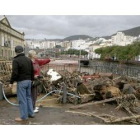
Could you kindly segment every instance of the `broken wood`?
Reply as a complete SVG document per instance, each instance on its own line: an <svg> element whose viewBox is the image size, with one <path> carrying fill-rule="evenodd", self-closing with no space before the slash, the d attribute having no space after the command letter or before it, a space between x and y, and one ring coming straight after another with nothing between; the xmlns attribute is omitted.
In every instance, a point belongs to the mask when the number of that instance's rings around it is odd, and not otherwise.
<svg viewBox="0 0 140 140"><path fill-rule="evenodd" d="M87 106L99 104L105 103L117 100L123 98L127 98L127 95L123 95L125 96L120 96L107 99L99 101L92 102L84 104L79 105L72 107L69 108L71 109L76 109L81 108Z"/></svg>
<svg viewBox="0 0 140 140"><path fill-rule="evenodd" d="M106 114L97 114L94 112L84 112L72 111L68 110L64 112L66 112L76 114L82 115L86 116L95 117L99 119L105 123L110 123L110 121L108 120L111 120L107 118L114 118L116 117Z"/></svg>
<svg viewBox="0 0 140 140"><path fill-rule="evenodd" d="M124 117L118 118L117 117L106 114L103 114L99 115L101 114L98 115L93 113L89 113L91 116L96 117L102 120L106 123L110 124L113 123L117 123L127 121L128 123L128 121L132 123L139 124L139 122L137 122L137 118L138 120L140 117L140 115L132 116L128 117Z"/></svg>
<svg viewBox="0 0 140 140"><path fill-rule="evenodd" d="M101 120L105 123L109 124L113 123L117 123L121 122L128 121L132 123L139 124L139 123L135 121L131 121L135 119L135 120L140 118L140 115L132 116L128 117L124 117L118 118L114 116L107 114L97 114L94 112L84 112L72 111L68 110L64 112L66 112L76 114L87 116L95 117Z"/></svg>
<svg viewBox="0 0 140 140"><path fill-rule="evenodd" d="M84 94L80 96L81 98L80 99L80 103L86 103L93 100L95 96L95 94Z"/></svg>
<svg viewBox="0 0 140 140"><path fill-rule="evenodd" d="M134 115L136 116L124 117L118 118L107 123L114 123L126 121L130 121L134 119L135 119L135 120L140 118L140 115Z"/></svg>
<svg viewBox="0 0 140 140"><path fill-rule="evenodd" d="M64 112L70 113L82 115L89 116L91 116L91 114L84 112L72 111L68 110Z"/></svg>

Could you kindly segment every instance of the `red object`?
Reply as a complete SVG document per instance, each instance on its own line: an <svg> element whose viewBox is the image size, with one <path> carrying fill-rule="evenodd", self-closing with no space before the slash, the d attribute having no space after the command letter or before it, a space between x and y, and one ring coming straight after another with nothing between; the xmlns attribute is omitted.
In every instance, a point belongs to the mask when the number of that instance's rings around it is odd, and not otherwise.
<svg viewBox="0 0 140 140"><path fill-rule="evenodd" d="M35 76L39 76L40 74L40 66L44 65L50 62L50 59L37 59L33 62L34 70L34 74Z"/></svg>
<svg viewBox="0 0 140 140"><path fill-rule="evenodd" d="M95 78L99 78L99 75L86 75L81 78L86 79L91 78L91 79Z"/></svg>
<svg viewBox="0 0 140 140"><path fill-rule="evenodd" d="M101 77L98 75L85 75L81 77L83 78L82 79L86 82L87 79L93 79Z"/></svg>

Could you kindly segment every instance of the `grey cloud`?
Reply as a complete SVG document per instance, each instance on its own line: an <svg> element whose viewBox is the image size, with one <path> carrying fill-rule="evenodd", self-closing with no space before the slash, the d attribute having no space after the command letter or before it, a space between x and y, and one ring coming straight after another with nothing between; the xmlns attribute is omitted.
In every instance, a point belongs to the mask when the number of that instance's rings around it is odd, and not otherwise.
<svg viewBox="0 0 140 140"><path fill-rule="evenodd" d="M10 22L12 27L20 31L24 31L26 36L24 37L29 38L63 38L72 35L82 34L89 35L93 37L100 36L111 35L115 33L120 30L123 30L131 28L138 26L140 26L140 16L122 16L124 15L118 16L120 15L116 16L115 15L111 16L85 15L71 15L59 16L55 15L53 16L43 15L37 16L23 15L25 16L19 15L9 15L8 17L7 15L9 22Z"/></svg>

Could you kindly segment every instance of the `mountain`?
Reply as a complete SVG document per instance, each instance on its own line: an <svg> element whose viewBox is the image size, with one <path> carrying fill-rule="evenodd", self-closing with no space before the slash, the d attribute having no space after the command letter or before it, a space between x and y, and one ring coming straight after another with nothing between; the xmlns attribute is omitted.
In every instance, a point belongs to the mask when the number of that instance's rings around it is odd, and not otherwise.
<svg viewBox="0 0 140 140"><path fill-rule="evenodd" d="M94 41L100 38L104 38L108 40L109 38L110 40L112 36L116 35L116 33L113 34L109 36L102 36L93 38L93 37L86 35L75 35L67 37L63 39L45 39L47 42L47 40L50 41L69 41L82 39L85 40L89 38L89 40ZM121 30L117 32L122 32L126 35L130 36L134 36L135 37L140 35L140 26L136 27L130 29L124 30L121 31ZM26 40L28 40L27 38Z"/></svg>
<svg viewBox="0 0 140 140"><path fill-rule="evenodd" d="M111 39L111 36L102 36L101 38L107 39L105 40Z"/></svg>
<svg viewBox="0 0 140 140"><path fill-rule="evenodd" d="M133 36L139 36L140 34L140 26L133 28L127 30L119 31L122 32L126 35Z"/></svg>
<svg viewBox="0 0 140 140"><path fill-rule="evenodd" d="M91 41L95 41L101 38L107 39L105 40L111 39L111 36L99 36L101 37L96 37L92 39L91 40ZM115 34L114 33L114 35L115 35Z"/></svg>
<svg viewBox="0 0 140 140"><path fill-rule="evenodd" d="M122 32L126 35L128 36L132 36L136 37L140 35L140 26L136 27L130 29L124 30L121 31L121 30L117 32ZM103 36L98 38L104 38L108 40L109 38L110 40L112 36L117 35L115 34L117 33L113 34L110 36ZM96 36L96 38L97 38L97 37Z"/></svg>
<svg viewBox="0 0 140 140"><path fill-rule="evenodd" d="M93 37L86 35L72 35L74 36L70 36L63 39L63 41L67 41L76 40L83 39L84 40L89 38L90 39L94 38Z"/></svg>

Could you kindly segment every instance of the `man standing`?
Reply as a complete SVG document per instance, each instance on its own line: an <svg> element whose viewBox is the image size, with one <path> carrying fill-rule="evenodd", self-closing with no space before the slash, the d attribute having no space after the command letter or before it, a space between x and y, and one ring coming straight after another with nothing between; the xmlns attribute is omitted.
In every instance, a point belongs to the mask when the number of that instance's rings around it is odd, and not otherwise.
<svg viewBox="0 0 140 140"><path fill-rule="evenodd" d="M30 117L33 118L34 116L33 108L32 104L31 93L31 80L35 79L34 78L34 73L32 61L27 57L25 56L24 51L22 46L16 46L15 49L16 56L14 58L12 65L12 73L10 83L9 87L10 86L12 89L12 85L14 82L15 80L17 83L17 96L19 104L20 113L20 117L15 119L15 121L20 121L27 120L29 116Z"/></svg>

